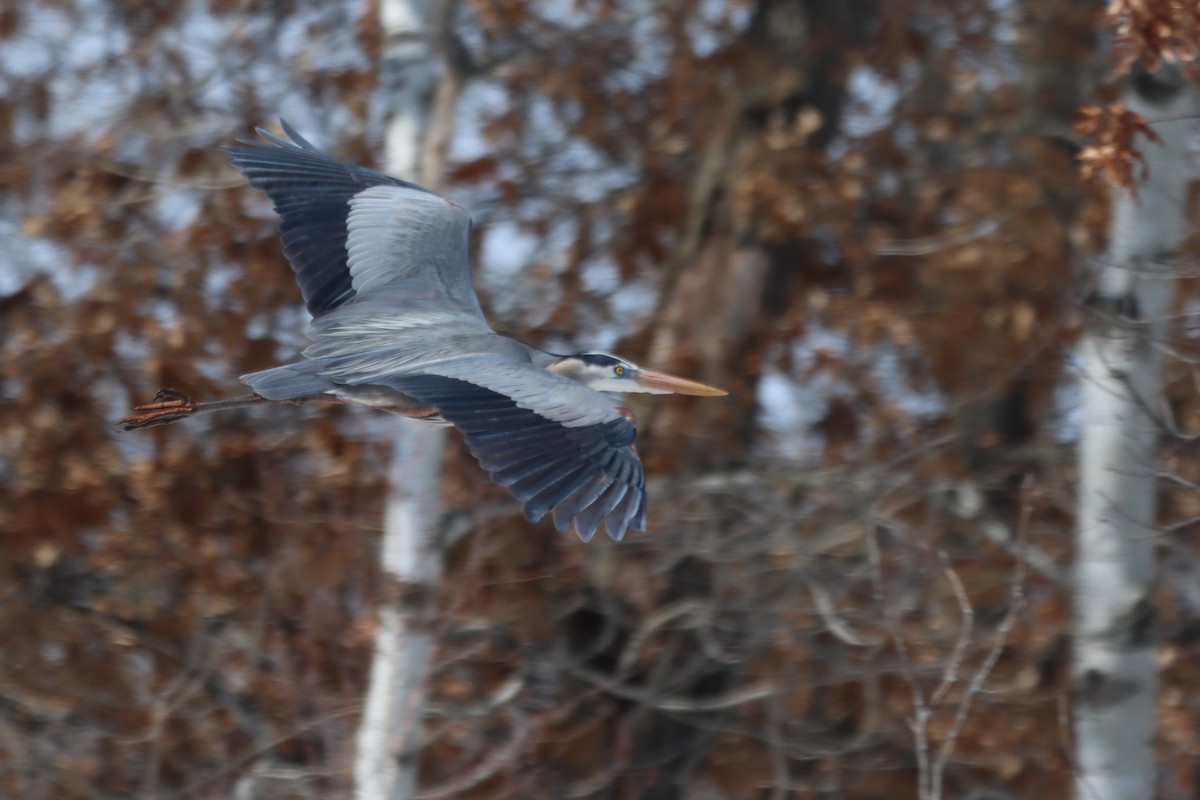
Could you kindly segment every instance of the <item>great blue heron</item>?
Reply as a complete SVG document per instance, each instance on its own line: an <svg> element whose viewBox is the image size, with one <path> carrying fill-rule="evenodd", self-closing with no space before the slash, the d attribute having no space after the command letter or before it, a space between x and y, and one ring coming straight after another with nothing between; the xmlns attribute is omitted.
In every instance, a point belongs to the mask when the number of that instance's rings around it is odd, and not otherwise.
<svg viewBox="0 0 1200 800"><path fill-rule="evenodd" d="M535 523L551 512L560 532L573 523L581 539L590 540L602 519L610 537L619 541L628 529L645 530L646 510L643 469L633 443L636 430L632 413L604 391L717 396L727 392L697 382L643 369L624 359L596 352L557 357L493 331L485 320L473 286L469 262L470 215L462 207L419 186L337 160L314 147L283 122L286 139L258 130L264 142L242 141L226 150L253 186L267 192L281 218L282 244L313 320L308 333L313 342L299 362L242 376L252 395L198 404L178 391L165 390L122 422L127 430L178 421L196 413L275 402L353 402L460 429L480 465L522 502L527 519Z"/></svg>

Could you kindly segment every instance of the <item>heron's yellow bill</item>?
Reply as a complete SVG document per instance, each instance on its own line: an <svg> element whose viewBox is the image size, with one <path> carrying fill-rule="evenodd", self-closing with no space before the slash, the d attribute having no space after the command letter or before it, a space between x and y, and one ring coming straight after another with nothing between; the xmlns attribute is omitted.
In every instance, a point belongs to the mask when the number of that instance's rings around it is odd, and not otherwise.
<svg viewBox="0 0 1200 800"><path fill-rule="evenodd" d="M727 391L688 379L650 370L641 369L638 374L639 382L648 389L678 394L698 396L724 396L729 395Z"/></svg>

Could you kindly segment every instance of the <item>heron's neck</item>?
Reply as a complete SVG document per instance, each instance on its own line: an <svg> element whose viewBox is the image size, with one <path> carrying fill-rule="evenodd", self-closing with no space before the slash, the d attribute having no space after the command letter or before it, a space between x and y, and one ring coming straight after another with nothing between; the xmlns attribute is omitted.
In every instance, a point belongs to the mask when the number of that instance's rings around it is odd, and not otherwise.
<svg viewBox="0 0 1200 800"><path fill-rule="evenodd" d="M580 361L569 357L567 358L558 358L544 365L547 370L563 377L582 383L586 384L585 365Z"/></svg>

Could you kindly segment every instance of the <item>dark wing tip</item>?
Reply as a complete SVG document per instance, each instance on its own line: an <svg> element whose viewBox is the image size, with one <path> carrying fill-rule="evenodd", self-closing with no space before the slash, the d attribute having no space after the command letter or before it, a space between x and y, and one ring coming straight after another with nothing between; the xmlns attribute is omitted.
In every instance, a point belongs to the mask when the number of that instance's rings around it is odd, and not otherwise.
<svg viewBox="0 0 1200 800"><path fill-rule="evenodd" d="M316 152L320 152L318 148L298 133L296 129L285 119L281 117L280 122L281 128L291 141L293 145ZM259 131L260 135L266 135L260 128Z"/></svg>
<svg viewBox="0 0 1200 800"><path fill-rule="evenodd" d="M591 541L602 520L606 531L614 541L622 541L629 526L644 531L644 515L645 495L640 461L632 447L622 447L615 455L615 464L597 464L597 454L580 454L585 463L573 468L566 468L525 504L526 517L535 523L553 509L555 526L560 532L573 525L581 541Z"/></svg>
<svg viewBox="0 0 1200 800"><path fill-rule="evenodd" d="M463 380L428 374L400 377L388 382L391 387L437 407L443 418L455 425L464 435L473 454L495 483L506 487L523 505L525 518L535 524L553 512L552 520L559 532L573 526L583 542L592 540L602 521L609 537L620 542L629 528L645 530L644 472L633 442L636 433L630 420L622 417L570 428L519 405L510 397Z"/></svg>
<svg viewBox="0 0 1200 800"><path fill-rule="evenodd" d="M279 136L261 127L256 127L255 131L263 141L246 138L237 138L234 145L223 145L219 149L235 158L244 157L255 151L271 147L305 151L325 155L322 151L305 138L284 118L280 118L280 125L287 138Z"/></svg>
<svg viewBox="0 0 1200 800"><path fill-rule="evenodd" d="M400 185L399 181L383 174L339 160L315 147L296 131L286 119L279 122L286 136L276 135L261 128L256 129L262 140L241 140L222 149L251 184L269 195L281 220L280 229L286 257L291 264L309 312L316 318L356 297L347 251L350 200L366 188L378 185Z"/></svg>

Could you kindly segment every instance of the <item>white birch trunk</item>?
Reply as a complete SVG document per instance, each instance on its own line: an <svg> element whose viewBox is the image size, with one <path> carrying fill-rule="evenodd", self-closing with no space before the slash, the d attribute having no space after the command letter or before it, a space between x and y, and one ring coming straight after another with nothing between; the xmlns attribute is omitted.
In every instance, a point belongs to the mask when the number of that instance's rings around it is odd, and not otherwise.
<svg viewBox="0 0 1200 800"><path fill-rule="evenodd" d="M377 625L368 690L356 743L355 782L357 800L408 800L415 795L422 734L422 715L427 673L434 644L432 611L443 569L439 529L444 430L434 426L398 419L383 524L381 563L388 585L377 611ZM430 0L381 0L379 14L385 38L385 101L391 105L385 139L385 171L395 176L434 185L442 164L429 162L442 151L428 146L427 138L440 74L433 50Z"/></svg>
<svg viewBox="0 0 1200 800"><path fill-rule="evenodd" d="M1163 144L1139 141L1150 173L1135 198L1127 191L1117 191L1113 199L1109 256L1099 277L1098 303L1082 343L1082 426L1079 453L1080 478L1075 591L1075 647L1073 671L1076 790L1077 800L1144 800L1155 796L1155 613L1154 596L1157 479L1155 465L1162 370L1161 344L1172 302L1176 261L1188 228L1185 205L1190 168L1189 147L1196 121L1171 117L1195 112L1193 94L1175 70L1133 79L1126 93L1126 106L1150 119Z"/></svg>
<svg viewBox="0 0 1200 800"><path fill-rule="evenodd" d="M443 572L437 525L440 509L441 472L444 441L442 428L405 421L396 435L385 510L381 560L384 572L390 584L377 611L377 625L368 690L358 734L355 767L356 797L360 800L407 800L415 794L421 739L421 719L426 675L434 643L428 611Z"/></svg>

